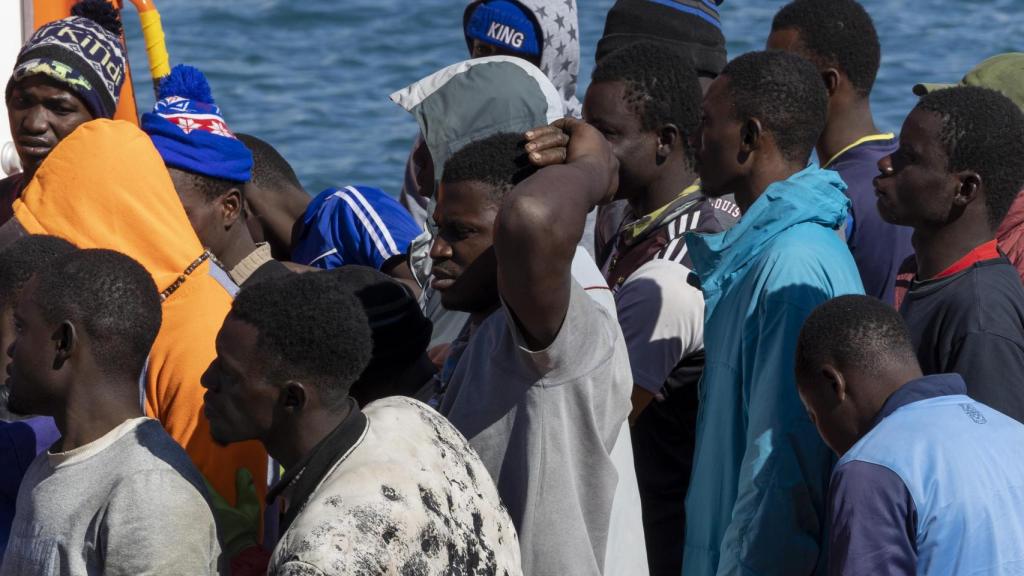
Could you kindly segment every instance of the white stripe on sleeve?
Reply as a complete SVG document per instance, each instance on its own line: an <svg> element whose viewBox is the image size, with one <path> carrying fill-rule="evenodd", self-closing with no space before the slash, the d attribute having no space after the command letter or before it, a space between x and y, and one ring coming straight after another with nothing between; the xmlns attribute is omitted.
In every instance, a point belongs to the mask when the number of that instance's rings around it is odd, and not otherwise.
<svg viewBox="0 0 1024 576"><path fill-rule="evenodd" d="M345 188L360 202L366 211L377 225L384 240L390 248L393 256L400 253L388 229L383 222L374 208L368 202L363 194L355 187L349 186Z"/></svg>
<svg viewBox="0 0 1024 576"><path fill-rule="evenodd" d="M319 261L331 255L339 253L337 248L333 248L321 254L312 260L306 265L312 266Z"/></svg>
<svg viewBox="0 0 1024 576"><path fill-rule="evenodd" d="M345 201L369 233L378 251L385 260L395 255L389 252L387 248L382 242L377 233L373 225L366 216L356 201L349 196L345 191L339 191L334 195Z"/></svg>

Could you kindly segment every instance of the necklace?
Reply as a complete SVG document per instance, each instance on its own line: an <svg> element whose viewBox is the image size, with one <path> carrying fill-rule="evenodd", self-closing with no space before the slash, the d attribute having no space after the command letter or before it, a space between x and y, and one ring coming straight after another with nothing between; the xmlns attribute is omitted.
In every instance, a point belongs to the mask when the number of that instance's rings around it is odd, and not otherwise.
<svg viewBox="0 0 1024 576"><path fill-rule="evenodd" d="M187 279L204 261L208 260L217 261L211 252L207 248L199 257L186 267L182 274L169 286L160 293L160 298L161 302L166 301L177 289L181 287Z"/></svg>

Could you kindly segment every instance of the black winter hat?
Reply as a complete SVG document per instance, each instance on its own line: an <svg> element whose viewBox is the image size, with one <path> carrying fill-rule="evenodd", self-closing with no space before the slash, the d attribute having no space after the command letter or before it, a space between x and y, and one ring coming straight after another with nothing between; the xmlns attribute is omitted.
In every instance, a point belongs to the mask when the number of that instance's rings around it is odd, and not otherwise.
<svg viewBox="0 0 1024 576"><path fill-rule="evenodd" d="M350 291L359 299L368 319L373 339L371 360L363 374L353 386L349 394L358 399L373 395L373 391L363 390L372 379L400 372L418 360L428 348L432 331L432 323L423 314L417 300L407 287L376 269L364 266L349 265L323 272L334 276L342 289Z"/></svg>
<svg viewBox="0 0 1024 576"><path fill-rule="evenodd" d="M720 73L727 61L725 42L717 7L724 0L617 0L607 15L604 32L597 45L596 60L622 47L640 41L664 42L675 46L691 54L698 75L715 77Z"/></svg>

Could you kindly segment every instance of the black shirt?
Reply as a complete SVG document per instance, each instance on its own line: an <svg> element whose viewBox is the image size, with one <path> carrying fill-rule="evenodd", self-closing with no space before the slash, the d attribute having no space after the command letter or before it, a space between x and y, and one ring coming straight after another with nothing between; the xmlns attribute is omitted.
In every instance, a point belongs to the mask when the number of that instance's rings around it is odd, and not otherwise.
<svg viewBox="0 0 1024 576"><path fill-rule="evenodd" d="M963 376L970 396L1024 423L1024 287L1015 269L1005 257L979 261L953 276L912 283L899 311L906 322L924 374L955 372Z"/></svg>
<svg viewBox="0 0 1024 576"><path fill-rule="evenodd" d="M268 279L289 275L293 273L286 265L276 260L269 260L258 268L243 282L241 287L247 287L258 283Z"/></svg>

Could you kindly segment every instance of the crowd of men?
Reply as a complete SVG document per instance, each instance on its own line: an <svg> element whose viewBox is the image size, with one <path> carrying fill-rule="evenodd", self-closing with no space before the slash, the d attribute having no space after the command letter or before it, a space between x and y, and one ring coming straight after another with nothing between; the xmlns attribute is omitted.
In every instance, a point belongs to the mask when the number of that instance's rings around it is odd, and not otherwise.
<svg viewBox="0 0 1024 576"><path fill-rule="evenodd" d="M473 0L463 20L468 57L390 95L419 124L400 201L374 187L349 185L309 195L284 157L257 136L232 133L201 71L180 65L159 83L157 104L137 124L112 120L126 71L119 15L105 0L81 0L69 17L40 27L22 49L4 92L22 171L0 181L0 339L7 382L0 388L0 574L608 575L1016 574L1024 565L1024 53L1007 53L983 61L956 85L922 84L898 136L877 129L869 101L882 53L872 19L856 0L792 0L765 27L767 48L727 59L717 3L709 0L618 0L609 13L583 102L575 99L580 41L574 0Z"/></svg>

